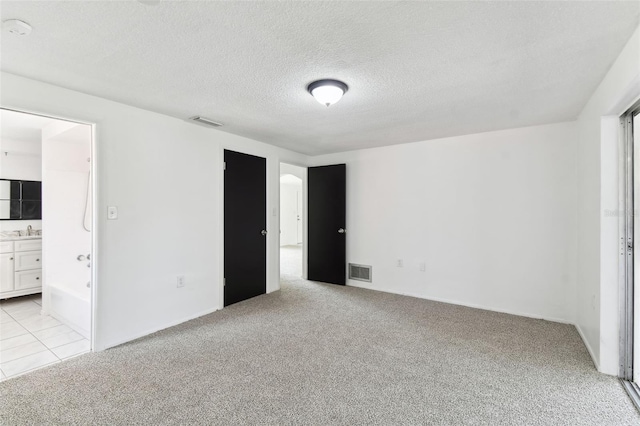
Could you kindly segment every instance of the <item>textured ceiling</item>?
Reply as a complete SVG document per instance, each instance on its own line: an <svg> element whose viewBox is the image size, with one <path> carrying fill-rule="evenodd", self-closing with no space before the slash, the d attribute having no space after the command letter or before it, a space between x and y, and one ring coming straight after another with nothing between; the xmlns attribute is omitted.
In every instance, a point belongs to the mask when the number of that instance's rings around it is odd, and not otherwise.
<svg viewBox="0 0 640 426"><path fill-rule="evenodd" d="M182 118L198 114L226 124L220 129L311 155L575 119L638 24L640 2L188 2L165 2L149 5L134 1L32 2L1 1L1 19L20 18L34 26L30 37L20 38L3 34L1 45L2 70ZM339 103L325 109L305 92L306 84L321 77L345 80L351 89Z"/></svg>

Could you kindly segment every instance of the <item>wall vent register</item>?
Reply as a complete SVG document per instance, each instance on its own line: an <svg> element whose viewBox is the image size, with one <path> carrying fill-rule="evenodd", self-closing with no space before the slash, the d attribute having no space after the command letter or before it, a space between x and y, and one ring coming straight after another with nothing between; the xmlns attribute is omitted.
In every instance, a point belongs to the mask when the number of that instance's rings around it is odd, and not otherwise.
<svg viewBox="0 0 640 426"><path fill-rule="evenodd" d="M216 127L220 127L223 125L222 124L213 120L200 116L194 116L189 118L189 119L206 126Z"/></svg>
<svg viewBox="0 0 640 426"><path fill-rule="evenodd" d="M367 282L372 282L372 266L366 265L361 265L349 263L349 270L348 279L355 280Z"/></svg>

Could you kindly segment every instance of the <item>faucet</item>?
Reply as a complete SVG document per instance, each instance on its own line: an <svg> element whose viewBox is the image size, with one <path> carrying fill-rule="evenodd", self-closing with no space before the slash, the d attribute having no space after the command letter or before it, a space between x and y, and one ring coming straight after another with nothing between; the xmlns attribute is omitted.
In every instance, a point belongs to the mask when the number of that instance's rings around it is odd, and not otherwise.
<svg viewBox="0 0 640 426"><path fill-rule="evenodd" d="M27 230L27 236L31 236L32 234L32 225L28 225Z"/></svg>

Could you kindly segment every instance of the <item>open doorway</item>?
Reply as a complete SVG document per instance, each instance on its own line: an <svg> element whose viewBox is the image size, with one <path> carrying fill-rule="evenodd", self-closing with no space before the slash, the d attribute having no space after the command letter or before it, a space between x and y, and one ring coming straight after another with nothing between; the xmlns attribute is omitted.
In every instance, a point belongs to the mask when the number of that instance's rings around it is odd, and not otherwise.
<svg viewBox="0 0 640 426"><path fill-rule="evenodd" d="M92 149L93 129L91 125L0 108L0 244L1 248L0 299L2 356L0 360L0 379L9 378L91 351L92 313L92 284L93 210Z"/></svg>
<svg viewBox="0 0 640 426"><path fill-rule="evenodd" d="M304 255L305 226L306 220L305 216L306 178L307 168L281 163L280 168L280 274L283 279L294 279L304 277L303 259Z"/></svg>

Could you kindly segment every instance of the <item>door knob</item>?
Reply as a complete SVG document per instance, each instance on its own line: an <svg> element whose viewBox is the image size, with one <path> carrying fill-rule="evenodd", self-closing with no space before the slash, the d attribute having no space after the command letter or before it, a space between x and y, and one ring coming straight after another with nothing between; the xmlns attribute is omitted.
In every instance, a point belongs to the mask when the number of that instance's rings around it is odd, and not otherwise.
<svg viewBox="0 0 640 426"><path fill-rule="evenodd" d="M266 236L267 235L267 231L266 230L262 230L261 233L262 236Z"/></svg>
<svg viewBox="0 0 640 426"><path fill-rule="evenodd" d="M340 228L338 231L338 233L343 234L347 233L345 232L347 231L343 228Z"/></svg>

